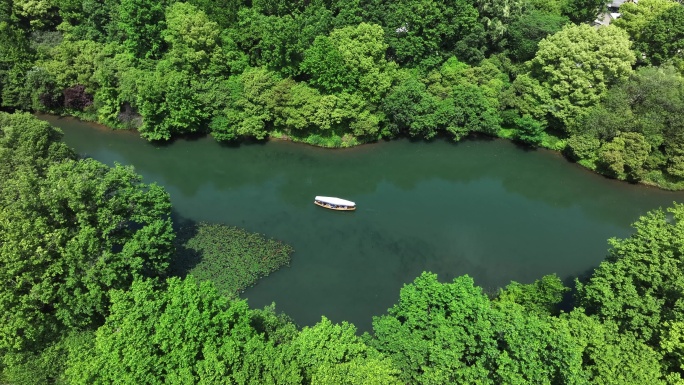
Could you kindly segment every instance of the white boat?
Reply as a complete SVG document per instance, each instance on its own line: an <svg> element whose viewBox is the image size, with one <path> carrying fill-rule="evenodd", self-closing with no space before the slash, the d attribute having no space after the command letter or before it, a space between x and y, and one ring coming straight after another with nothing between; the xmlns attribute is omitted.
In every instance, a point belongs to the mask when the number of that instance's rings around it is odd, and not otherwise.
<svg viewBox="0 0 684 385"><path fill-rule="evenodd" d="M344 211L352 211L356 209L356 205L355 202L339 198L333 197L320 196L316 196L314 202L316 205L333 210Z"/></svg>

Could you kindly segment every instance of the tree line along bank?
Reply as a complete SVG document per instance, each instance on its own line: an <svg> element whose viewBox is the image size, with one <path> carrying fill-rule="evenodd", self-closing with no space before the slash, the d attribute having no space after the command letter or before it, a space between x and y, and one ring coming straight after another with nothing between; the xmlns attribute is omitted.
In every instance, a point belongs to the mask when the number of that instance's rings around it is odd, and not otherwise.
<svg viewBox="0 0 684 385"><path fill-rule="evenodd" d="M420 0L350 2L333 0L299 1L229 1L219 4L203 0L185 2L140 0L77 1L19 0L0 4L0 105L4 107L72 115L118 128L135 128L148 140L167 140L181 135L210 134L220 141L284 137L316 145L339 147L403 135L429 139L441 134L459 140L473 133L510 138L527 144L560 150L586 167L615 178L678 190L684 183L684 137L682 128L684 105L684 7L676 0L645 0L621 5L621 16L609 27L595 28L589 25L606 8L602 0L458 0L442 1Z"/></svg>

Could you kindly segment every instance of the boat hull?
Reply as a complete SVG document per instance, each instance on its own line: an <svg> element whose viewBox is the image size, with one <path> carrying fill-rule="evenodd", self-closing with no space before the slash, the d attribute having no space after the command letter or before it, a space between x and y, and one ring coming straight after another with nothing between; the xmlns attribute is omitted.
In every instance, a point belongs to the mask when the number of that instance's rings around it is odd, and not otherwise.
<svg viewBox="0 0 684 385"><path fill-rule="evenodd" d="M317 201L314 201L314 204L321 207L332 210L339 211L352 211L356 210L356 206L344 206L334 205L329 203Z"/></svg>

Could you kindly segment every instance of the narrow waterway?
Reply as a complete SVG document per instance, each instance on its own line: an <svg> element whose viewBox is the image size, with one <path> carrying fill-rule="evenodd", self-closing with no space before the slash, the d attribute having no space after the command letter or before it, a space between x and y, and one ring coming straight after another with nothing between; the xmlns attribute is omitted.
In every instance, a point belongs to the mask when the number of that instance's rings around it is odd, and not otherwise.
<svg viewBox="0 0 684 385"><path fill-rule="evenodd" d="M455 143L440 140L428 143L397 140L342 150L328 150L282 141L234 146L219 145L213 139L181 140L162 146L149 144L131 132L118 132L72 119L39 116L65 131L64 141L80 154L107 163L133 165L146 181L159 183L170 193L176 214L197 221L219 222L237 226L285 241L295 248L291 265L260 281L242 295L256 308L273 303L301 325L313 325L324 315L335 322L350 321L362 330L370 330L372 316L383 314L398 298L400 288L425 270L437 273L443 282L466 273L489 292L514 280L525 284L553 272L566 279L593 269L606 255L608 237L629 235L631 223L649 210L684 201L684 194L609 180L570 163L557 154L545 150L527 151L505 140L471 140ZM357 212L334 212L313 205L314 195L336 196L357 202Z"/></svg>

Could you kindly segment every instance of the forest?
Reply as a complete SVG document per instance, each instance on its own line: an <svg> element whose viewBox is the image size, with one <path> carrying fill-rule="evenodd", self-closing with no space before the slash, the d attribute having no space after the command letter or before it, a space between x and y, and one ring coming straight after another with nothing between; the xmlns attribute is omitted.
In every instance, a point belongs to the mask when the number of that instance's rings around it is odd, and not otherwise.
<svg viewBox="0 0 684 385"><path fill-rule="evenodd" d="M0 0L0 107L0 155L0 383L7 384L545 384L684 384L684 204L652 211L635 221L632 236L612 239L604 261L592 272L567 285L553 274L528 285L512 282L495 293L486 293L467 275L445 283L427 271L401 289L396 303L383 315L374 317L372 332L360 335L353 324L326 320L302 328L273 306L254 310L234 292L288 262L291 247L238 230L200 223L189 231L174 224L169 196L162 186L144 183L132 168L78 158L61 140L60 131L22 111L39 111L96 121L117 129L133 129L152 142L207 134L219 141L283 138L326 147L343 147L401 136L460 140L472 135L508 138L529 146L556 149L583 166L614 178L672 189L684 189L684 6L675 0L642 0L620 6L621 18L600 29L590 25L605 8L603 0L394 0L345 1L331 0L176 1L166 0ZM207 253L209 260L228 254L238 262L247 244L257 244L260 252L273 258L264 266L201 265L191 272L177 264L180 253ZM234 281L212 282L214 269L236 268ZM212 249L212 236L230 236L234 241L223 249Z"/></svg>
<svg viewBox="0 0 684 385"><path fill-rule="evenodd" d="M563 152L568 158L609 177L674 189L684 189L684 7L676 0L645 0L625 3L619 10L622 16L608 26L599 28L589 25L606 9L605 0L397 0L346 1L332 0L177 1L168 0L3 0L0 4L0 107L7 109L37 111L80 117L116 128L133 128L150 141L167 141L181 136L209 134L219 141L282 138L335 148L402 136L430 139L440 135L457 141L473 134L507 138L532 146L542 146Z"/></svg>
<svg viewBox="0 0 684 385"><path fill-rule="evenodd" d="M254 310L236 292L289 261L290 246L236 229L207 224L175 224L168 193L158 185L144 183L131 167L105 165L95 160L79 158L61 141L61 131L25 112L0 113L0 333L0 383L9 384L331 384L681 384L684 380L684 204L650 212L636 220L632 236L611 240L605 259L592 273L565 284L557 275L547 275L528 285L513 282L493 293L487 293L467 275L442 283L435 274L425 272L400 290L397 302L382 315L373 318L372 331L362 334L349 322L333 323L323 315L315 325L300 327L273 305ZM202 260L190 270L182 267L188 257ZM228 269L230 279L216 280L216 271ZM268 260L264 265L255 266L255 260Z"/></svg>

